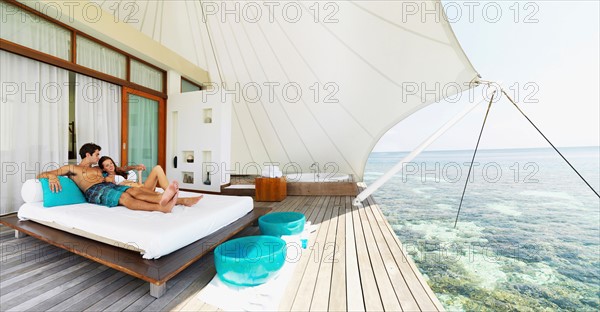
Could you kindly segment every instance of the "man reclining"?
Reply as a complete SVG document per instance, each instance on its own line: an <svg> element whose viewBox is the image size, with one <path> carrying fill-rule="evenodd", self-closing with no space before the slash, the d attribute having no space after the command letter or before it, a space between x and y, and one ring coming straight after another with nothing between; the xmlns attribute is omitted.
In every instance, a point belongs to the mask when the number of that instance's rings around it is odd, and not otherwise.
<svg viewBox="0 0 600 312"><path fill-rule="evenodd" d="M176 181L171 182L162 194L143 188L132 188L128 186L120 185L115 184L106 180L100 168L92 166L97 164L99 160L101 147L92 143L86 143L78 150L82 160L78 165L66 165L56 170L44 172L38 175L37 178L48 178L51 192L60 192L62 189L59 180L56 176L68 176L76 183L80 190L84 193L86 200L90 203L102 205L110 207L121 205L133 210L156 211L160 211L166 213L171 212L175 204L181 204L187 206L191 206L197 203L203 197L178 198L178 193L179 187Z"/></svg>

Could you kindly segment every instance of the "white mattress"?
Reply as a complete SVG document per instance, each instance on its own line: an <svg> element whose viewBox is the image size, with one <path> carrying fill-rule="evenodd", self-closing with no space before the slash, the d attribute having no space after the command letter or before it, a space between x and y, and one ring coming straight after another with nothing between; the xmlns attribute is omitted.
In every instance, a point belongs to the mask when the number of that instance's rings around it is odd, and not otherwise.
<svg viewBox="0 0 600 312"><path fill-rule="evenodd" d="M44 208L42 202L26 203L21 206L18 212L19 219L38 221L48 224L54 223L60 228L72 229L79 235L82 231L91 234L82 236L103 241L114 241L124 245L130 245L140 250L144 259L154 259L170 253L210 234L242 217L253 209L253 201L251 197L212 195L204 194L204 198L193 207L175 206L172 213L136 211L120 206L112 208L88 203ZM187 192L180 192L180 197L192 197L200 194Z"/></svg>

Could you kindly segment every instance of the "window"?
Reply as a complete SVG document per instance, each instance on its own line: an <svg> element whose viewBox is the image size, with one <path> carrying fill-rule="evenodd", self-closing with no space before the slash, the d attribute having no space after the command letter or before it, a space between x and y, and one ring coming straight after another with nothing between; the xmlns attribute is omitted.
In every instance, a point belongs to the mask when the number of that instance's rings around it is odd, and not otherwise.
<svg viewBox="0 0 600 312"><path fill-rule="evenodd" d="M25 5L15 1L0 1L0 37L5 41L0 49L48 64L100 79L121 86L126 86L161 97L166 98L164 85L166 72L154 66L139 60L127 53L107 44L97 40L57 20L51 18Z"/></svg>
<svg viewBox="0 0 600 312"><path fill-rule="evenodd" d="M131 82L138 84L157 91L162 92L163 90L163 72L156 69L138 61L132 59L131 61L130 78Z"/></svg>
<svg viewBox="0 0 600 312"><path fill-rule="evenodd" d="M127 53L87 35L71 27L45 15L19 2L0 0L0 37L3 41L0 49L1 61L5 61L10 53L48 65L53 70L58 68L67 73L65 81L59 81L57 86L65 87L63 94L69 94L58 98L65 100L65 122L55 121L62 125L60 137L65 139L64 150L69 152L70 160L75 160L77 147L82 144L80 140L89 140L101 143L105 150L118 157L122 144L128 142L128 138L118 140L132 125L143 126L142 133L149 133L148 129L157 132L152 138L152 143L134 143L134 147L141 145L144 149L132 149L130 159L134 161L148 161L149 165L159 164L165 166L165 140L164 135L166 126L165 109L165 92L166 72ZM124 88L140 97L154 99L146 102L138 100L141 108L132 103L131 111L123 110L126 115L121 115L122 107L129 107L128 97L122 98ZM81 122L92 118L96 121L101 120L115 121L115 124L101 125ZM116 138L111 134L105 137L106 129L118 134ZM126 150L122 160L127 160L128 154ZM2 140L2 147L11 142ZM138 116L153 116L143 120ZM131 119L131 124L120 122ZM142 139L142 135L137 135L134 139ZM11 67L14 72L21 73L19 69L15 70ZM3 117L1 125L6 127ZM9 109L2 104L2 109ZM149 144L154 149L148 150ZM102 136L103 140L98 133L97 128ZM5 63L12 64L12 60ZM6 74L1 77L10 77Z"/></svg>
<svg viewBox="0 0 600 312"><path fill-rule="evenodd" d="M0 15L1 20L0 33L0 38L59 58L67 61L71 61L71 31L65 28L59 26L44 19L5 2L0 2Z"/></svg>
<svg viewBox="0 0 600 312"><path fill-rule="evenodd" d="M81 35L77 35L77 47L76 49L77 53L76 60L77 64L81 65L112 76L126 80L126 66L127 60L126 56L111 49L105 46L95 42Z"/></svg>
<svg viewBox="0 0 600 312"><path fill-rule="evenodd" d="M201 87L198 85L190 81L183 78L181 78L181 93L197 91L201 90Z"/></svg>

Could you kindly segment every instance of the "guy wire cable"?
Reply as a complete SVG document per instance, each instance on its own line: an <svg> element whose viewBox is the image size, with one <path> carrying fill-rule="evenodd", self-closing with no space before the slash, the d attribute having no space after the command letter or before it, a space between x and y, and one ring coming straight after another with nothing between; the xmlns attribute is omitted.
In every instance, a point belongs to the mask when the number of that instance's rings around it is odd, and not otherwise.
<svg viewBox="0 0 600 312"><path fill-rule="evenodd" d="M462 205L465 193L468 183L472 169L473 164L478 148L487 119L494 97L496 93L496 91L494 91L491 96L485 116L483 122L472 158L468 173L463 190L457 214L454 225L454 228L456 228L457 223Z"/></svg>
<svg viewBox="0 0 600 312"><path fill-rule="evenodd" d="M519 107L513 100L505 91L505 90L501 88L502 93L506 96L509 100L517 109L531 124L542 136L552 147L575 172L584 182L595 194L596 196L600 198L599 194L576 169L566 158L550 141L541 131L530 119Z"/></svg>

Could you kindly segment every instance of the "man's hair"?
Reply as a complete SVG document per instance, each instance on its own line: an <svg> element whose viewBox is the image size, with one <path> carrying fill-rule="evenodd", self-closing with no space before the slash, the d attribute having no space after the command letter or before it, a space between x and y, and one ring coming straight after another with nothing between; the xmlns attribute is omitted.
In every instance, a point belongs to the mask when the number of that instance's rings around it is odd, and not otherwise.
<svg viewBox="0 0 600 312"><path fill-rule="evenodd" d="M93 143L87 143L83 145L82 145L79 151L79 155L80 155L82 160L86 157L86 153L88 153L91 155L97 150L101 150L101 147Z"/></svg>

